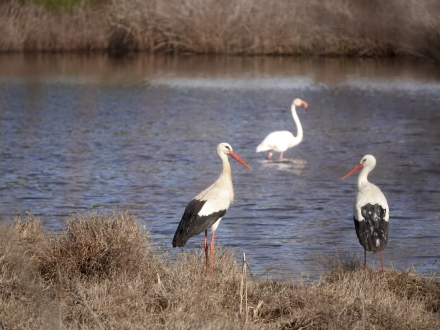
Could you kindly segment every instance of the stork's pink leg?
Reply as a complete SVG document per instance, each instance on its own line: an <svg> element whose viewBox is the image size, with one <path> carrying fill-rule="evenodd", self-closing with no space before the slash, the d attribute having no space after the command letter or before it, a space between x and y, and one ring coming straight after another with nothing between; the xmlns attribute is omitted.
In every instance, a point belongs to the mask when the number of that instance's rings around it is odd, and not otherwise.
<svg viewBox="0 0 440 330"><path fill-rule="evenodd" d="M213 231L212 234L210 249L210 253L211 269L211 275L215 274L214 273L214 247L215 231Z"/></svg>
<svg viewBox="0 0 440 330"><path fill-rule="evenodd" d="M207 229L205 230L204 245L206 261L206 272L208 272L208 246L207 241L208 231Z"/></svg>
<svg viewBox="0 0 440 330"><path fill-rule="evenodd" d="M382 273L384 273L384 267L383 262L382 251L380 251L380 258L382 270Z"/></svg>
<svg viewBox="0 0 440 330"><path fill-rule="evenodd" d="M367 269L366 260L366 249L364 249L364 271L368 270Z"/></svg>
<svg viewBox="0 0 440 330"><path fill-rule="evenodd" d="M271 151L270 153L269 151L268 158L269 159L271 159L272 155Z"/></svg>
<svg viewBox="0 0 440 330"><path fill-rule="evenodd" d="M283 152L281 152L280 155L279 159L283 159Z"/></svg>

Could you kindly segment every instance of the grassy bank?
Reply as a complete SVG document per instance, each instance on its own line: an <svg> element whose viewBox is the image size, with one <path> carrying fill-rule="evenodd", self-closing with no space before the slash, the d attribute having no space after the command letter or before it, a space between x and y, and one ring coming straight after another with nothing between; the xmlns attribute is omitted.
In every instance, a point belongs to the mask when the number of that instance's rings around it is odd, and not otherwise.
<svg viewBox="0 0 440 330"><path fill-rule="evenodd" d="M43 230L41 222L30 215L19 216L10 225L2 224L0 232L0 323L6 329L397 329L440 329L440 283L438 278L425 279L411 272L389 271L383 274L373 269L366 273L357 265L337 265L318 282L311 284L295 281L255 280L242 272L242 268L230 251L220 248L217 253L215 277L205 276L203 251L181 252L174 259L164 250L154 248L147 232L126 212L114 213L94 213L69 217L63 234L54 235Z"/></svg>
<svg viewBox="0 0 440 330"><path fill-rule="evenodd" d="M265 55L370 56L378 57L398 55L440 61L440 2L436 0L383 1L343 0L312 0L306 1L276 0L272 1L256 0L148 0L90 0L86 1L72 0L3 0L0 4L0 51L104 51L124 54L131 51Z"/></svg>

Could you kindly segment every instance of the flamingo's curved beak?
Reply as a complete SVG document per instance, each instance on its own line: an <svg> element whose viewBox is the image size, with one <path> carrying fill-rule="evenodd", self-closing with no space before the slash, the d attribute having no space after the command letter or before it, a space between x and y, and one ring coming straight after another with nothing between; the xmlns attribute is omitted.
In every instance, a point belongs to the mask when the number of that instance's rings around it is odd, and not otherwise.
<svg viewBox="0 0 440 330"><path fill-rule="evenodd" d="M238 154L233 151L232 150L229 154L229 155L240 163L244 166L250 169L252 169Z"/></svg>
<svg viewBox="0 0 440 330"><path fill-rule="evenodd" d="M342 179L344 179L352 174L364 166L362 165L364 164L360 163L358 164L343 177Z"/></svg>

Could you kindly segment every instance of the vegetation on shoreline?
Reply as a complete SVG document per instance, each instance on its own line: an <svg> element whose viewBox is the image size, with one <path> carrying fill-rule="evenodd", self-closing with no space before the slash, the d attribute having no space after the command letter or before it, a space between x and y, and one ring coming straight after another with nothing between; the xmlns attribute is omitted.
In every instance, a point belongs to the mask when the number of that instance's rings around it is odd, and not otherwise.
<svg viewBox="0 0 440 330"><path fill-rule="evenodd" d="M440 61L440 3L436 0L385 1L341 0L317 0L303 1L277 0L269 2L261 0L227 0L223 1L207 0L113 0L65 0L61 1L47 0L3 0L0 4L0 51L46 51L55 52L78 51L103 51L121 54L134 51L186 53L266 55L363 56L377 57L398 55Z"/></svg>
<svg viewBox="0 0 440 330"><path fill-rule="evenodd" d="M31 5L40 6L49 11L55 14L59 13L62 11L73 13L71 12L76 8L89 8L93 6L96 7L105 2L107 0L18 0L21 5Z"/></svg>
<svg viewBox="0 0 440 330"><path fill-rule="evenodd" d="M440 329L440 282L438 278L423 278L410 271L398 272L391 270L383 274L374 268L365 273L360 266L351 260L345 264L337 264L316 283L306 283L299 281L254 280L244 272L231 252L223 248L217 250L215 276L206 276L203 251L181 252L174 259L162 248L154 247L147 231L127 212L109 212L71 216L67 221L65 230L61 235L44 231L41 222L30 214L17 216L11 224L0 224L0 324L6 329L285 329Z"/></svg>

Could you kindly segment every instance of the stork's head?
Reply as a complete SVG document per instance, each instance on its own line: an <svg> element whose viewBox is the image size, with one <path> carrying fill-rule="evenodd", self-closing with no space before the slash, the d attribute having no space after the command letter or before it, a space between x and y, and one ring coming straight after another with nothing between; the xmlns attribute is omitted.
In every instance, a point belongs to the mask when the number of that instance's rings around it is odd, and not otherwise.
<svg viewBox="0 0 440 330"><path fill-rule="evenodd" d="M217 150L219 153L223 153L227 155L229 155L232 150L233 152L232 146L230 144L226 143L220 143L217 148Z"/></svg>
<svg viewBox="0 0 440 330"><path fill-rule="evenodd" d="M362 164L362 167L369 167L374 168L376 164L376 160L374 156L372 155L366 155L361 159L360 164Z"/></svg>
<svg viewBox="0 0 440 330"><path fill-rule="evenodd" d="M374 156L370 155L365 155L361 160L359 164L355 166L352 170L345 175L342 179L344 179L352 174L358 170L364 167L368 167L370 170L370 171L374 168L376 164L376 160Z"/></svg>
<svg viewBox="0 0 440 330"><path fill-rule="evenodd" d="M238 154L234 152L231 145L227 143L220 143L217 148L217 152L220 157L221 157L221 154L229 155L230 156L236 160L244 166L250 169L252 169L251 168Z"/></svg>
<svg viewBox="0 0 440 330"><path fill-rule="evenodd" d="M295 98L292 105L297 106L302 106L306 111L308 107L308 104L302 100L298 98Z"/></svg>

